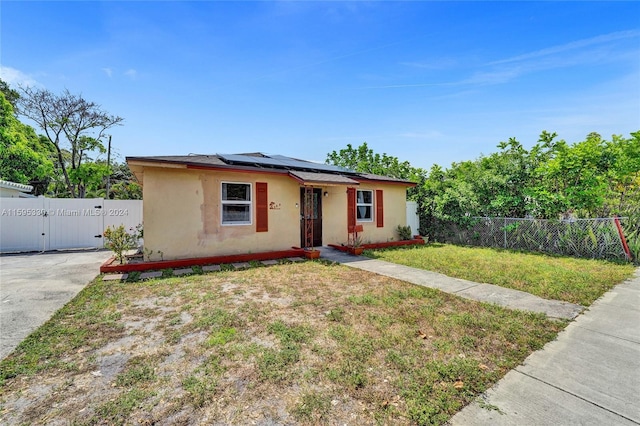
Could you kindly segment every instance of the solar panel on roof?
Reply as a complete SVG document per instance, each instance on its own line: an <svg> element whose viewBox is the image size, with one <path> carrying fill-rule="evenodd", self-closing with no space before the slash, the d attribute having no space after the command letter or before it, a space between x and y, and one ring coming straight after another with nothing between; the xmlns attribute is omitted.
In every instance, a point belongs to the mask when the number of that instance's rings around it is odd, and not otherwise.
<svg viewBox="0 0 640 426"><path fill-rule="evenodd" d="M248 164L272 165L279 166L285 166L285 164L280 161L266 157L261 157L244 155L234 154L217 154L222 160L230 162Z"/></svg>
<svg viewBox="0 0 640 426"><path fill-rule="evenodd" d="M279 155L272 155L271 158L283 161L286 164L293 168L301 168L318 170L338 172L352 172L351 170L338 166L330 165L322 163L317 163L309 161L296 159Z"/></svg>
<svg viewBox="0 0 640 426"><path fill-rule="evenodd" d="M217 154L223 161L244 164L253 164L269 166L273 166L296 169L317 170L336 172L353 172L353 171L342 167L319 163L315 163L307 161L295 159L279 155L261 157L235 154Z"/></svg>

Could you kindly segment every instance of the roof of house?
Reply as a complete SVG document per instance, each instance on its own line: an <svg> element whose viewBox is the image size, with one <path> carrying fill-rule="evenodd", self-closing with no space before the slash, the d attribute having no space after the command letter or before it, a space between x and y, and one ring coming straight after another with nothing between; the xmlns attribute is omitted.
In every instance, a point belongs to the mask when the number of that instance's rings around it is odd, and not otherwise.
<svg viewBox="0 0 640 426"><path fill-rule="evenodd" d="M243 154L190 155L176 156L161 156L127 157L127 161L140 182L143 182L139 167L143 166L169 167L182 166L187 168L227 170L254 172L277 173L289 176L305 185L356 185L361 182L374 181L412 186L416 184L406 180L391 177L358 172L342 167L292 158L279 155L268 155L261 153L247 153Z"/></svg>
<svg viewBox="0 0 640 426"><path fill-rule="evenodd" d="M32 186L4 180L0 179L0 188L9 189L15 190L21 192L30 192L34 189L33 188Z"/></svg>

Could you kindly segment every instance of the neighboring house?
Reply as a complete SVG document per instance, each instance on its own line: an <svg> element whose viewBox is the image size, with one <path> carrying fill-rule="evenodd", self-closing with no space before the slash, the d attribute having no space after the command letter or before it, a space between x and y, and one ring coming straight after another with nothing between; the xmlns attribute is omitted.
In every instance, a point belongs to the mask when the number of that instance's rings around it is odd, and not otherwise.
<svg viewBox="0 0 640 426"><path fill-rule="evenodd" d="M362 225L360 236L364 242L384 242L397 239L396 228L400 225L406 225L406 190L415 183L387 177L360 173L335 166L294 159L280 155L252 154L127 157L127 163L143 187L144 242L146 250L161 251L165 260L287 250L293 247L305 247L348 243L348 231L353 231L355 225Z"/></svg>
<svg viewBox="0 0 640 426"><path fill-rule="evenodd" d="M33 190L33 186L2 180L0 178L0 198L33 198L34 196L29 193Z"/></svg>

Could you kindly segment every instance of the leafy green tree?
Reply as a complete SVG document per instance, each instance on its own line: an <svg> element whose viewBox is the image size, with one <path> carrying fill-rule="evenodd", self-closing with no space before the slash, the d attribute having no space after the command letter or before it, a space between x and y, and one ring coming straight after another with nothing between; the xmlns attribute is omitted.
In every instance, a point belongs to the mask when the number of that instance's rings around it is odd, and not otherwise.
<svg viewBox="0 0 640 426"><path fill-rule="evenodd" d="M110 198L118 200L133 199L138 200L142 199L142 188L137 182L129 181L116 182L111 188L110 193Z"/></svg>
<svg viewBox="0 0 640 426"><path fill-rule="evenodd" d="M85 198L88 192L95 192L103 186L104 180L109 173L109 170L106 164L102 164L90 161L86 161L77 167L69 170L69 177L71 181L76 187L80 198Z"/></svg>
<svg viewBox="0 0 640 426"><path fill-rule="evenodd" d="M74 198L85 194L87 178L85 173L88 169L82 167L83 162L91 160L89 154L93 152L101 153L105 151L103 140L106 136L106 131L111 128L122 124L123 118L106 113L97 103L87 101L81 96L71 94L67 89L60 95L56 95L45 89L28 87L21 89L21 95L18 101L20 114L34 121L43 131L51 147L55 150L57 163L68 192ZM96 172L97 168L90 168Z"/></svg>
<svg viewBox="0 0 640 426"><path fill-rule="evenodd" d="M1 79L0 80L0 90L4 95L6 99L11 105L15 113L17 106L17 102L20 96L19 92L11 88L8 83Z"/></svg>
<svg viewBox="0 0 640 426"><path fill-rule="evenodd" d="M407 194L408 199L417 202L418 206L418 210L421 220L421 228L423 228L422 217L421 212L424 210L423 205L427 200L424 188L426 173L422 168L413 168L408 161L401 161L396 157L387 155L386 153L380 154L376 153L364 142L359 146L355 148L349 143L347 147L338 151L333 151L327 155L326 163L342 167L359 172L391 177L416 182L416 186L408 189Z"/></svg>
<svg viewBox="0 0 640 426"><path fill-rule="evenodd" d="M601 211L608 189L608 179L613 159L607 142L602 139L597 133L590 133L584 141L569 146L565 141L559 141L546 149L541 149L537 152L544 153L545 162L539 162L533 173L534 179L528 191L534 204L537 215L548 218L557 218L560 214L572 213L581 216L595 216Z"/></svg>
<svg viewBox="0 0 640 426"><path fill-rule="evenodd" d="M111 165L111 187L109 193L109 199L142 199L142 186L137 182L135 177L128 166L127 162L117 163Z"/></svg>
<svg viewBox="0 0 640 426"><path fill-rule="evenodd" d="M421 173L420 169L413 168L407 160L402 162L396 157L390 156L385 153L381 155L375 152L367 146L365 142L355 149L350 143L346 148L339 151L333 151L327 155L326 163L347 168L358 172L374 174L396 178L400 179L411 180L417 177Z"/></svg>
<svg viewBox="0 0 640 426"><path fill-rule="evenodd" d="M604 214L615 214L620 215L640 213L640 131L631 133L631 138L626 138L616 135L613 136L611 141L607 143L608 155L611 165L608 175L609 190L605 202Z"/></svg>
<svg viewBox="0 0 640 426"><path fill-rule="evenodd" d="M36 185L51 178L53 171L53 164L49 157L49 153L42 145L33 128L22 123L15 117L12 105L6 98L4 93L0 93L0 178L19 183Z"/></svg>

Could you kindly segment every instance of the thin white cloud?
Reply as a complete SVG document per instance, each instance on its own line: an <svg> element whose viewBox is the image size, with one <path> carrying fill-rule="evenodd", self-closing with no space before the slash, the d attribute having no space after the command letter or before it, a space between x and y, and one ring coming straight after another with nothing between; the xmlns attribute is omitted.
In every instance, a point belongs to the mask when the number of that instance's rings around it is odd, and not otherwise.
<svg viewBox="0 0 640 426"><path fill-rule="evenodd" d="M523 75L547 70L610 62L636 60L639 50L637 45L631 47L618 45L620 41L640 38L640 30L631 30L611 33L542 49L500 60L489 62L472 73L469 77L453 82L398 84L393 84L363 87L362 89L396 89L438 86L481 86L505 84ZM400 65L421 68L435 68L438 62L405 62ZM448 64L453 66L453 61Z"/></svg>
<svg viewBox="0 0 640 426"><path fill-rule="evenodd" d="M440 58L436 59L427 61L407 62L401 62L400 65L415 68L424 69L439 70L451 68L457 66L460 62L451 58Z"/></svg>
<svg viewBox="0 0 640 426"><path fill-rule="evenodd" d="M628 31L623 31L606 34L586 39L576 41L531 52L500 60L488 63L488 65L494 65L526 61L532 59L536 59L549 56L585 48L598 45L607 44L619 40L640 37L640 31L636 30L630 30Z"/></svg>
<svg viewBox="0 0 640 426"><path fill-rule="evenodd" d="M35 79L19 70L13 68L0 65L0 78L12 86L26 86L28 87L41 85Z"/></svg>
<svg viewBox="0 0 640 426"><path fill-rule="evenodd" d="M427 132L406 132L399 135L400 137L414 139L437 139L443 137L443 134L437 131L429 131Z"/></svg>
<svg viewBox="0 0 640 426"><path fill-rule="evenodd" d="M130 77L131 79L135 79L137 76L137 71L134 69L130 69L126 71L125 70L124 75Z"/></svg>
<svg viewBox="0 0 640 426"><path fill-rule="evenodd" d="M408 88L427 87L448 86L457 85L461 83L443 82L441 83L426 83L404 84L390 85L370 86L362 87L359 89L385 89Z"/></svg>
<svg viewBox="0 0 640 426"><path fill-rule="evenodd" d="M486 65L494 68L489 71L480 71L461 82L466 84L489 85L506 83L522 75L540 71L598 63L626 60L636 56L638 51L637 47L630 48L633 50L618 47L613 44L620 40L640 38L640 31L634 30L629 30L602 35L555 46L488 63Z"/></svg>
<svg viewBox="0 0 640 426"><path fill-rule="evenodd" d="M492 85L505 83L517 77L525 72L524 67L514 67L505 69L486 72L478 72L467 79L461 81L459 84L482 85Z"/></svg>
<svg viewBox="0 0 640 426"><path fill-rule="evenodd" d="M111 78L113 74L113 69L108 67L104 67L106 68L102 68L102 70L107 76L107 77Z"/></svg>

